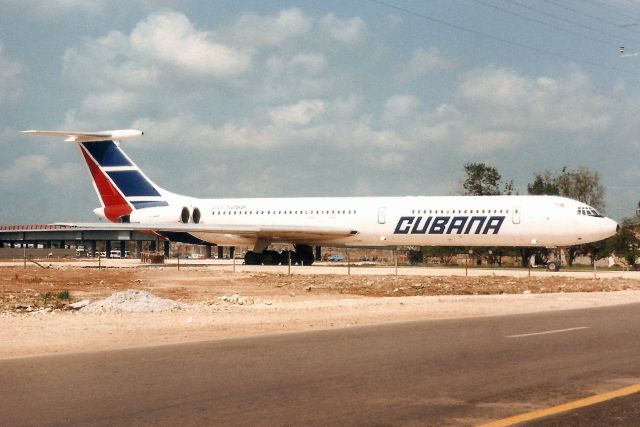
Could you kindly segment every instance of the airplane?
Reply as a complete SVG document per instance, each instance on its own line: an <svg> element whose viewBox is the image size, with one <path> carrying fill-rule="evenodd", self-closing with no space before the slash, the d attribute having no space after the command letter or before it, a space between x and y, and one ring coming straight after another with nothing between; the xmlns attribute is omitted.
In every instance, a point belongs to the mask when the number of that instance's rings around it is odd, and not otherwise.
<svg viewBox="0 0 640 427"><path fill-rule="evenodd" d="M143 135L143 131L128 129L94 132L76 132L27 130L23 134L60 137L77 145L86 163L101 205L93 211L99 217L112 223L75 223L66 225L100 227L104 229L143 230L153 232L170 240L189 243L207 242L214 245L250 247L243 260L249 265L285 263L289 256L295 264L310 265L314 262L313 246L392 248L400 246L525 247L562 247L602 240L616 233L619 227L615 221L602 215L594 208L576 200L557 196L522 196L518 195L476 196L332 197L202 199L176 194L162 188L149 179L121 148L121 141ZM294 251L279 252L267 249L274 243L293 244Z"/></svg>

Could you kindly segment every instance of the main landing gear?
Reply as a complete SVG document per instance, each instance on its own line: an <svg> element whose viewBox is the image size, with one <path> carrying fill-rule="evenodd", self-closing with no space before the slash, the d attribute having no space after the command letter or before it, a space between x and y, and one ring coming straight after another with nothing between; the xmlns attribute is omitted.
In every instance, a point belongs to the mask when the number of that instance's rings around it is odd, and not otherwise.
<svg viewBox="0 0 640 427"><path fill-rule="evenodd" d="M252 251L248 251L244 256L245 265L277 265L281 264L284 265L288 264L289 256L291 257L291 264L294 265L296 264L308 266L313 264L314 260L313 249L311 245L294 245L295 251L283 250L281 253L273 250L265 250L260 253Z"/></svg>
<svg viewBox="0 0 640 427"><path fill-rule="evenodd" d="M554 272L559 272L560 270L560 263L556 261L549 261L546 266L549 271Z"/></svg>

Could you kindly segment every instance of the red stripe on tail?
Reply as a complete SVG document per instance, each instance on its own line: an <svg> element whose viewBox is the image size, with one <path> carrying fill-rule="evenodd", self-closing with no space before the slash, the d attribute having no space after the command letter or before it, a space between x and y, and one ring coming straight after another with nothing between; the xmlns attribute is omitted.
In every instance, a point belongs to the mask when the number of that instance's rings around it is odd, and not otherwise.
<svg viewBox="0 0 640 427"><path fill-rule="evenodd" d="M104 206L104 214L111 222L117 222L120 217L131 214L132 209L123 197L111 183L105 175L89 156L88 156L83 147L79 147L98 190L98 192Z"/></svg>

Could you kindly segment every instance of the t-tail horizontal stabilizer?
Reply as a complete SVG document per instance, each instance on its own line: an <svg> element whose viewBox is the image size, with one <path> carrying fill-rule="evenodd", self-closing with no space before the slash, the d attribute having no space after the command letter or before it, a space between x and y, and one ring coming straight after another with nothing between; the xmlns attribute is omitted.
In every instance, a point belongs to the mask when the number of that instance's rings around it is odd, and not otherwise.
<svg viewBox="0 0 640 427"><path fill-rule="evenodd" d="M113 130L94 132L83 132L61 131L50 131L30 130L22 131L22 133L39 136L50 136L65 137L65 141L70 142L85 142L111 140L121 140L139 136L145 134L141 131L132 129L124 129L122 130Z"/></svg>

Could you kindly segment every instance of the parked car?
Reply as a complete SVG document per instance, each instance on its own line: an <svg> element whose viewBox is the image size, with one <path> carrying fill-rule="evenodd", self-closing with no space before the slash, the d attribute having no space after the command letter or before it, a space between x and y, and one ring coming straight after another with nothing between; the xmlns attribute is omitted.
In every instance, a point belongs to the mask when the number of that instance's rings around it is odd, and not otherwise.
<svg viewBox="0 0 640 427"><path fill-rule="evenodd" d="M344 257L341 255L332 255L328 257L327 260L333 262L337 262L344 261Z"/></svg>
<svg viewBox="0 0 640 427"><path fill-rule="evenodd" d="M121 258L121 251L119 250L111 250L110 253L110 257L113 258Z"/></svg>

